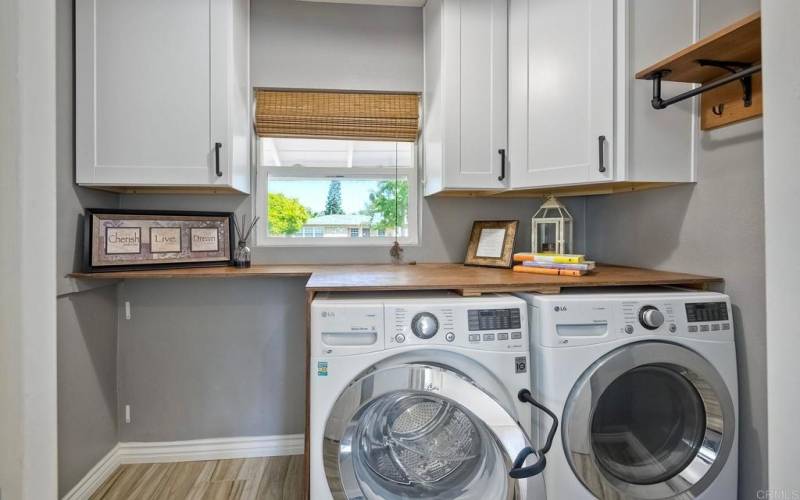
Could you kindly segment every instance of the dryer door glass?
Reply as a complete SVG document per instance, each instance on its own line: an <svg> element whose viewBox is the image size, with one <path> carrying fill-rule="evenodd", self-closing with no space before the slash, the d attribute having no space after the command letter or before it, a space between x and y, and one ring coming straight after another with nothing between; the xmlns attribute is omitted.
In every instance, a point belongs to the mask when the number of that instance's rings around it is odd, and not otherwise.
<svg viewBox="0 0 800 500"><path fill-rule="evenodd" d="M509 477L512 460L530 443L514 417L485 391L463 375L443 367L418 364L402 364L369 372L349 385L335 403L326 425L323 442L323 460L329 485L335 499L375 499L398 498L470 500L533 498L529 484L541 481L540 477L517 481Z"/></svg>
<svg viewBox="0 0 800 500"><path fill-rule="evenodd" d="M623 346L605 355L590 366L577 381L568 397L562 418L564 447L573 472L594 495L600 498L622 497L653 500L680 497L694 498L706 489L720 473L728 458L736 434L736 416L730 392L720 374L706 359L688 348L668 342L642 341Z"/></svg>
<svg viewBox="0 0 800 500"><path fill-rule="evenodd" d="M642 366L629 371L614 381L599 398L591 426L591 440L594 453L601 466L609 473L626 482L636 484L653 484L667 480L683 470L694 458L701 447L705 431L705 412L702 399L693 385L679 373L661 366Z"/></svg>

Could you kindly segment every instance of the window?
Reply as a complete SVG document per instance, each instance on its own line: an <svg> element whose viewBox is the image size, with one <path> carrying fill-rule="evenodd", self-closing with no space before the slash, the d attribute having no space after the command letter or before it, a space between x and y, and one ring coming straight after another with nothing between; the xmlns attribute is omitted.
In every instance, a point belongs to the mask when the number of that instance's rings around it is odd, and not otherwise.
<svg viewBox="0 0 800 500"><path fill-rule="evenodd" d="M318 128L320 123L330 125L331 117L319 121L303 116L268 118L275 115L313 108L315 104L292 105L272 104L275 110L265 109L257 94L256 128L259 136L257 145L256 212L261 218L257 231L258 245L313 246L391 245L396 240L403 244L417 243L418 209L416 163L417 145L395 129L388 138L396 136L402 140L388 140L384 137L367 137L353 138L325 137L326 131ZM360 135L378 135L388 128L373 123L367 130L355 131ZM328 100L355 94L326 93ZM299 129L284 135L286 125ZM361 108L372 106L372 101L359 102ZM302 131L303 126L312 127Z"/></svg>

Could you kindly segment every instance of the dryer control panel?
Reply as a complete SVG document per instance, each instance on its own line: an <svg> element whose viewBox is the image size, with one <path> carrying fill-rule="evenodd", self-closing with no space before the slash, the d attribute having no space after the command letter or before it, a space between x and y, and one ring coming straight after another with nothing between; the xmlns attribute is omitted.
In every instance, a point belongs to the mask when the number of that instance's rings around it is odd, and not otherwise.
<svg viewBox="0 0 800 500"><path fill-rule="evenodd" d="M568 295L545 297L531 296L529 303L532 320L534 324L532 340L543 346L562 347L594 344L627 338L646 336L668 338L673 337L728 342L733 342L733 325L729 299L726 295L709 292L674 292L670 293L629 293Z"/></svg>

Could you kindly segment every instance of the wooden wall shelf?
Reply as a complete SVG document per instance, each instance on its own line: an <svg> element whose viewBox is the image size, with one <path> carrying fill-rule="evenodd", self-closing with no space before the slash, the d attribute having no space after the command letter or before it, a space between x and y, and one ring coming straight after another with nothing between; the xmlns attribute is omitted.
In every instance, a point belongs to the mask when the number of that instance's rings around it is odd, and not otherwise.
<svg viewBox="0 0 800 500"><path fill-rule="evenodd" d="M761 53L761 16L759 12L741 20L638 72L635 78L654 80L654 107L660 109L701 92L701 129L708 130L762 116L763 110L760 69ZM701 84L705 86L677 97L663 100L666 106L658 107L661 81L669 81ZM713 89L713 83L727 77L732 77L733 73L743 77ZM743 82L748 78L751 89L750 105L745 104Z"/></svg>
<svg viewBox="0 0 800 500"><path fill-rule="evenodd" d="M493 292L520 292L559 293L562 288L572 287L667 285L679 285L695 288L703 288L712 282L721 282L720 278L620 266L598 265L594 273L581 277L572 277L519 273L504 269L465 266L460 264L435 264L397 265L386 264L364 265L259 265L246 269L227 267L193 268L166 270L150 270L95 273L72 273L70 277L95 280L124 279L213 279L301 277L309 278L305 288L310 292L337 291L443 290L454 290L464 295L476 295Z"/></svg>

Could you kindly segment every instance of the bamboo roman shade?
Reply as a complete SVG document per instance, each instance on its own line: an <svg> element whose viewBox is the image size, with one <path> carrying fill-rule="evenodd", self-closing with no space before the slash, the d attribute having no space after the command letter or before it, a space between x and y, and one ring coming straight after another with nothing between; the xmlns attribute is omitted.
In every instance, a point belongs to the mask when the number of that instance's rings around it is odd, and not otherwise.
<svg viewBox="0 0 800 500"><path fill-rule="evenodd" d="M418 94L347 92L263 90L256 90L256 107L255 126L257 135L261 137L281 137L395 141L414 142L417 138L419 123L419 98Z"/></svg>

